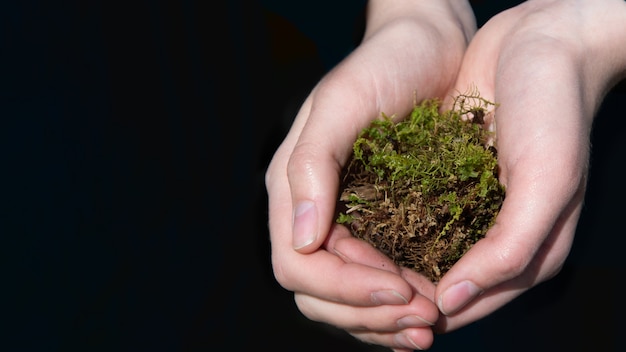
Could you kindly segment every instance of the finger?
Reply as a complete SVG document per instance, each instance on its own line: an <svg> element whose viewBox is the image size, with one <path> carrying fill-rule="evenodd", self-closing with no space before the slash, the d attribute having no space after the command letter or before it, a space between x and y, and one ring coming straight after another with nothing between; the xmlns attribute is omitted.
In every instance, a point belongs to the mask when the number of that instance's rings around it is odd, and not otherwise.
<svg viewBox="0 0 626 352"><path fill-rule="evenodd" d="M366 242L354 237L348 233L348 237L336 238L329 243L329 249L333 251L348 263L356 263L391 272L399 275L401 272L401 268L394 263L390 258Z"/></svg>
<svg viewBox="0 0 626 352"><path fill-rule="evenodd" d="M499 106L496 117L497 121L498 156L501 168L501 180L507 187L505 201L493 227L488 233L486 238L478 242L444 277L437 288L437 302L443 314L453 314L482 293L524 273L561 217L571 218L572 200L579 198L586 171L588 126L582 113L580 90L566 88L579 86L575 65L570 61L567 52L559 53L550 41L540 42L534 41L532 45L523 46L524 50L504 50L499 60L498 77L495 85ZM570 248L555 249L563 259ZM574 230L570 229L562 236L572 236ZM570 238L559 243L572 243Z"/></svg>
<svg viewBox="0 0 626 352"><path fill-rule="evenodd" d="M412 269L402 267L401 270L401 275L411 286L416 293L421 295L427 298L432 302L436 302L435 297L436 287L427 277L422 274L418 273Z"/></svg>
<svg viewBox="0 0 626 352"><path fill-rule="evenodd" d="M408 328L421 327L430 327L436 322L439 315L437 307L428 299L418 294L414 295L409 304L403 305L386 305L371 307L360 307L322 300L316 297L306 294L295 294L295 300L299 309L306 317L312 320L328 323L346 330L359 331L393 332Z"/></svg>
<svg viewBox="0 0 626 352"><path fill-rule="evenodd" d="M391 348L393 351L410 352L416 350L427 350L432 346L434 339L432 330L429 328L411 328L396 332L385 333L368 331L364 332L358 331L354 332L350 332L353 336L363 341Z"/></svg>
<svg viewBox="0 0 626 352"><path fill-rule="evenodd" d="M415 292L434 301L435 286L427 277L413 270L396 265L390 258L370 245L370 244L351 235L346 231L345 237L339 237L335 239L330 243L331 247L342 259L348 263L355 263L398 274L412 287Z"/></svg>
<svg viewBox="0 0 626 352"><path fill-rule="evenodd" d="M329 224L333 223L334 210L339 182L339 176L351 150L351 144L356 139L355 117L345 115L359 115L367 117L367 113L350 101L356 101L357 97L345 91L335 92L337 96L342 96L347 101L340 103L329 91L328 85L323 85L314 92L300 113L307 115L307 121L292 151L287 168L288 179L291 192L293 208L293 248L304 253L317 249L325 239ZM359 120L364 121L363 117Z"/></svg>
<svg viewBox="0 0 626 352"><path fill-rule="evenodd" d="M338 256L321 249L311 254L302 254L292 250L289 244L285 242L277 241L272 243L272 258L275 276L278 282L288 290L296 292L306 292L310 295L329 301L358 306L373 306L385 304L396 304L403 305L409 302L413 294L413 289L401 276L395 273L366 266L352 263L347 263ZM348 231L342 226L333 226L329 237L338 236L335 232L340 231Z"/></svg>

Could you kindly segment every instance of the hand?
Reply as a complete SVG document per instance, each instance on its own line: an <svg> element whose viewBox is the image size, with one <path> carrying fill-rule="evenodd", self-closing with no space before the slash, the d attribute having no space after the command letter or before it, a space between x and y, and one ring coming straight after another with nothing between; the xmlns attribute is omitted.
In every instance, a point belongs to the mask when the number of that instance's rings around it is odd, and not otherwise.
<svg viewBox="0 0 626 352"><path fill-rule="evenodd" d="M428 348L432 344L433 334L431 326L438 319L438 311L432 300L435 286L423 277L398 267L371 247L355 239L341 226L333 226L340 173L349 156L358 133L382 112L402 117L412 109L414 102L433 97L443 97L453 87L467 43L475 31L475 22L469 4L463 1L425 0L414 2L398 0L373 0L369 2L366 32L361 45L348 57L320 81L303 104L287 136L273 157L266 174L266 184L269 197L269 220L273 268L277 281L288 290L294 291L297 305L307 318L343 328L361 341L402 349Z"/></svg>
<svg viewBox="0 0 626 352"><path fill-rule="evenodd" d="M495 112L498 156L501 169L500 178L507 190L505 201L493 227L442 279L436 288L435 299L441 311L447 315L439 320L435 329L440 332L450 331L486 316L530 288L558 273L570 250L582 205L589 159L589 138L593 117L607 90L624 74L626 67L626 49L623 44L626 37L626 2L618 0L587 0L565 1L534 0L526 2L494 17L479 30L469 46L455 88L462 92L474 84L482 96L499 104Z"/></svg>

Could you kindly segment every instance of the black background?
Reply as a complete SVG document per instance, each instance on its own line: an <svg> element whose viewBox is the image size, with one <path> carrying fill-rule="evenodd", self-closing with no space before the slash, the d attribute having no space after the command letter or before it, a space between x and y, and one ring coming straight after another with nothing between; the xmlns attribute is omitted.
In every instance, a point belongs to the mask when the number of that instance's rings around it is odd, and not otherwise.
<svg viewBox="0 0 626 352"><path fill-rule="evenodd" d="M0 198L1 310L0 351L244 351L268 348L275 351L380 351L385 349L361 344L342 331L309 321L296 310L292 295L276 283L271 272L264 170L309 89L327 71L357 45L362 29L365 0L304 2L282 1L180 1L3 2L0 6L0 164L2 179ZM593 159L586 202L573 250L561 275L535 288L486 319L450 334L437 336L432 351L467 350L491 351L618 350L626 345L623 337L625 308L618 288L626 270L623 259L622 161L624 153L624 89L618 86L609 96L597 118L592 141ZM479 22L516 1L473 1Z"/></svg>

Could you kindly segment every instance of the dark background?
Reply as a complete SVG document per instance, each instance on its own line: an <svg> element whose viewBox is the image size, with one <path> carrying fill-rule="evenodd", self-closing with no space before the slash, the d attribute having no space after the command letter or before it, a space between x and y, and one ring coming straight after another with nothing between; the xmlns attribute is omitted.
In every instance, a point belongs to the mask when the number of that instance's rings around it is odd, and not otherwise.
<svg viewBox="0 0 626 352"><path fill-rule="evenodd" d="M264 170L309 89L327 71L357 45L362 29L365 0L301 2L276 0L182 1L40 1L4 2L0 5L0 162L2 186L0 196L0 286L3 298L0 308L0 351L250 351L268 348L274 351L384 351L358 342L342 331L306 320L297 310L292 295L277 284L271 273ZM437 337L432 351L467 350L492 351L614 350L624 349L625 308L618 286L624 276L622 206L625 190L621 187L624 149L624 88L618 87L609 95L596 121L593 137L593 157L587 197L574 247L562 274L537 287L488 318L453 333ZM473 1L479 22L516 1Z"/></svg>

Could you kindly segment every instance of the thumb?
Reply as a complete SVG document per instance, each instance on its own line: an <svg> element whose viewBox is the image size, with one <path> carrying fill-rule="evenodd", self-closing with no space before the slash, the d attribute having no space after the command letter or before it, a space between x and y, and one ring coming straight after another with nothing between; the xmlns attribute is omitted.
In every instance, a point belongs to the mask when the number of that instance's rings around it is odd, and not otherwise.
<svg viewBox="0 0 626 352"><path fill-rule="evenodd" d="M301 128L301 132L293 148L287 167L287 175L292 198L293 212L292 247L302 253L310 253L320 247L324 241L334 219L340 176L342 169L350 155L353 143L361 126L372 118L370 111L374 111L373 107L368 110L365 106L354 103L358 101L355 91L343 88L336 89L324 84L324 79L313 91L303 105L296 119L295 128Z"/></svg>
<svg viewBox="0 0 626 352"><path fill-rule="evenodd" d="M562 199L556 200L526 194L521 188L519 192L510 190L494 225L483 239L476 243L450 270L438 284L435 295L438 307L444 315L453 315L465 308L473 307L468 314L477 318L488 314L529 288L555 275L560 269L569 251L574 234L581 203L582 192L572 190L572 195L562 197L571 200L562 205Z"/></svg>

